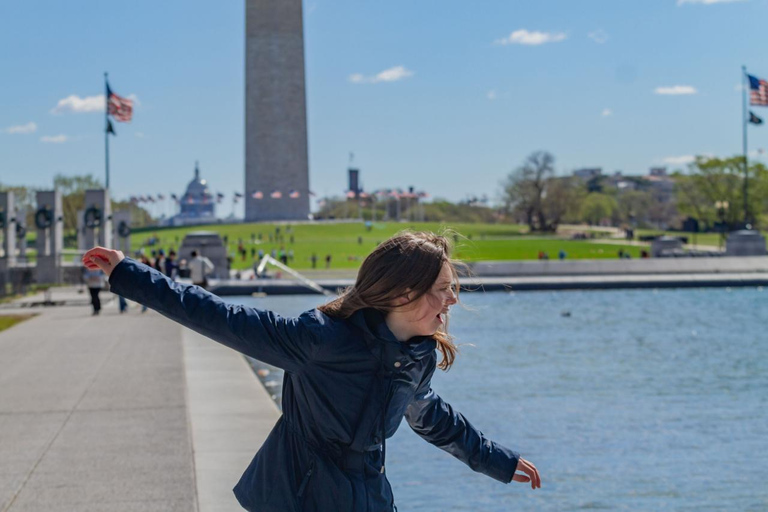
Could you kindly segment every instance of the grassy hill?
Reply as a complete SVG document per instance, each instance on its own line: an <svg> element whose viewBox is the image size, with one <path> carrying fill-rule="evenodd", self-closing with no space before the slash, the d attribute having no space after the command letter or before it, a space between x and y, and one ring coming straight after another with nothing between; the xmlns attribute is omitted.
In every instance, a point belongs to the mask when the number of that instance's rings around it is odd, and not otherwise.
<svg viewBox="0 0 768 512"><path fill-rule="evenodd" d="M528 236L526 226L503 224L454 224L448 225L437 223L373 223L369 231L362 222L334 223L276 224L270 223L239 224L136 230L132 234L132 254L143 248L146 254L158 249L178 248L186 234L193 231L214 231L228 238L228 249L234 258L232 268L247 268L253 265L251 250L262 249L266 252L283 247L294 251L294 260L288 264L297 269L310 269L312 252L318 254L317 268L325 268L325 255L332 254L331 269L353 269L359 267L362 261L378 244L403 229L425 230L436 232L449 228L458 233L454 256L467 261L536 259L540 250L549 253L550 258L555 259L562 248L569 258L616 258L619 250L623 249L638 258L641 250L637 247L568 240L563 238ZM240 239L247 251L246 259L236 254ZM276 230L279 226L281 240L276 239ZM150 238L158 239L153 246L148 243Z"/></svg>

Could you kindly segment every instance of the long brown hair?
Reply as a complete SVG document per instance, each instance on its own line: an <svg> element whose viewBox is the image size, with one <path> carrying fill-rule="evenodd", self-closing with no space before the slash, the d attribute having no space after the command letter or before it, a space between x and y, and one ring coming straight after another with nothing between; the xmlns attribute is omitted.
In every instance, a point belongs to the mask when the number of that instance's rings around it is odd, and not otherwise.
<svg viewBox="0 0 768 512"><path fill-rule="evenodd" d="M386 313L396 308L396 299L403 297L410 297L404 306L414 302L430 291L445 263L449 264L456 287L457 299L459 291L457 267L466 267L462 263L450 258L452 246L448 237L428 232L414 232L406 230L399 233L378 245L374 251L366 257L359 271L355 284L347 289L337 298L317 309L332 317L347 318L360 309L373 308ZM443 356L438 366L441 370L448 370L453 363L458 350L448 332L448 323L446 318L446 324L431 336L437 343L437 347Z"/></svg>

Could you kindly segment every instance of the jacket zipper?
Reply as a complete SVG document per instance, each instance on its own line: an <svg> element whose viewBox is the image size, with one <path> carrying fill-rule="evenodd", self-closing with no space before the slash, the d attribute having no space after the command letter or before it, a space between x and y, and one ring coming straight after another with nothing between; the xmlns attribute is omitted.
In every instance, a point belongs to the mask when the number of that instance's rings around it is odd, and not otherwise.
<svg viewBox="0 0 768 512"><path fill-rule="evenodd" d="M382 453L382 466L380 472L385 473L386 447L386 425L388 408L393 392L393 388L394 374L389 377L388 389L382 412L381 427Z"/></svg>

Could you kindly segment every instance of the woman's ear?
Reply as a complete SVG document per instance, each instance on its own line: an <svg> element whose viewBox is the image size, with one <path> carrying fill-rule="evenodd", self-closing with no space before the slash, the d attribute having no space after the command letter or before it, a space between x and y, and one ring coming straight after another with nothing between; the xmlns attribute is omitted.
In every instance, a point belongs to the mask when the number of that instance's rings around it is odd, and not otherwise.
<svg viewBox="0 0 768 512"><path fill-rule="evenodd" d="M412 291L410 288L406 288L405 293L399 297L398 298L398 304L401 306L405 305L411 302L412 296Z"/></svg>

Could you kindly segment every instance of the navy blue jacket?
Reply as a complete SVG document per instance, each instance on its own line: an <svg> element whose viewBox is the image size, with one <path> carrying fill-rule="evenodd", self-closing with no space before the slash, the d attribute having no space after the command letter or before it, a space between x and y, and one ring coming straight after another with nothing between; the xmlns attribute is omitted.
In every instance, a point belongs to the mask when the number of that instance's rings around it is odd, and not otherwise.
<svg viewBox="0 0 768 512"><path fill-rule="evenodd" d="M407 342L398 342L386 325L383 313L373 309L360 310L347 319L331 318L314 308L295 318L284 318L270 311L229 304L199 287L177 283L147 266L127 258L115 267L109 280L113 292L150 307L173 320L243 354L284 369L283 414L233 490L245 510L264 512L308 511L379 512L395 510L392 492L385 474L386 438L393 436L403 417L418 435L467 464L472 469L508 484L517 466L520 455L488 439L432 390L430 383L436 367L436 342L430 337L415 337Z"/></svg>

